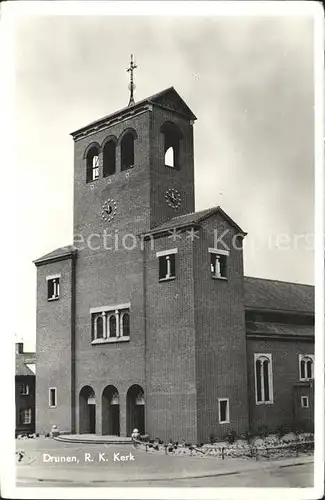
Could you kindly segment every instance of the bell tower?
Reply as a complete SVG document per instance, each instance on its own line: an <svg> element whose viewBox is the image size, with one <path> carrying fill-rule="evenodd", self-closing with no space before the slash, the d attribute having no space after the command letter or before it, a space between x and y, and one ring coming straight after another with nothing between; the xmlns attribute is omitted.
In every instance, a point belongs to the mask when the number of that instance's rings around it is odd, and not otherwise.
<svg viewBox="0 0 325 500"><path fill-rule="evenodd" d="M130 75L130 97L128 106L79 129L71 134L75 142L74 163L74 235L80 235L86 240L92 234L102 234L104 230L119 230L136 235L146 232L173 217L186 214L194 211L193 122L197 119L173 87L167 89L139 102L134 102L134 71L136 67L132 55L130 65L127 70Z"/></svg>

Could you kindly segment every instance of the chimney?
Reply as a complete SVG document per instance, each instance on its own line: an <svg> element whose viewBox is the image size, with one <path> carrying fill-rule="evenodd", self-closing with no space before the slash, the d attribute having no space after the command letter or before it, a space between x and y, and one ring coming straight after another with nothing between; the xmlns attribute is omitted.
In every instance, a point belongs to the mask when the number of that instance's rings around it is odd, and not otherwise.
<svg viewBox="0 0 325 500"><path fill-rule="evenodd" d="M21 343L17 343L15 344L16 346L16 354L23 354L24 351L23 346L25 344Z"/></svg>

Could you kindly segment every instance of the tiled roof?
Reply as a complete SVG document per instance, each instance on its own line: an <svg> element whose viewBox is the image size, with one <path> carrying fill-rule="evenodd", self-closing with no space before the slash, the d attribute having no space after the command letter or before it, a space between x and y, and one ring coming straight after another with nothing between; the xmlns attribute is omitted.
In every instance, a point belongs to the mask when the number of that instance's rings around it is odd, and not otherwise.
<svg viewBox="0 0 325 500"><path fill-rule="evenodd" d="M25 363L25 359L24 355L16 355L16 368L15 375L18 376L35 376L35 375L32 371Z"/></svg>
<svg viewBox="0 0 325 500"><path fill-rule="evenodd" d="M188 115L191 119L196 120L196 116L194 114L177 92L174 87L170 87L163 90L140 101L136 102L132 105L124 107L119 110L114 112L94 121L83 127L71 133L72 136L76 135L81 132L93 126L112 119L116 116L136 109L147 103L154 103L159 101L159 99L172 92L179 100L186 111Z"/></svg>
<svg viewBox="0 0 325 500"><path fill-rule="evenodd" d="M261 335L270 336L288 336L286 337L302 336L303 337L308 336L312 337L314 334L314 325L297 325L276 323L264 322L247 322L246 326L246 330L247 334Z"/></svg>
<svg viewBox="0 0 325 500"><path fill-rule="evenodd" d="M53 260L60 258L68 257L77 251L73 245L68 245L68 246L61 247L47 254L46 254L39 258L34 261L35 266L36 265L42 263L46 261Z"/></svg>
<svg viewBox="0 0 325 500"><path fill-rule="evenodd" d="M245 295L245 306L254 309L264 309L281 311L288 311L306 313L314 313L314 287L310 285L273 280L251 277L244 277Z"/></svg>
<svg viewBox="0 0 325 500"><path fill-rule="evenodd" d="M247 234L221 209L220 205L216 207L214 207L196 212L175 217L156 227L149 231L154 234L170 230L178 227L189 226L193 224L198 223L207 218L217 213L219 213L233 226L242 234Z"/></svg>

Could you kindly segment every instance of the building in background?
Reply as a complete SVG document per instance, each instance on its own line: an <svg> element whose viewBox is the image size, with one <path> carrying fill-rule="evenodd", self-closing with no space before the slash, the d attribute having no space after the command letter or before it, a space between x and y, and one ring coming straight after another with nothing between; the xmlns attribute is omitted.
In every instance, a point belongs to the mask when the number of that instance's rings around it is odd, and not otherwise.
<svg viewBox="0 0 325 500"><path fill-rule="evenodd" d="M20 434L27 434L35 432L35 374L33 370L35 366L35 353L29 352L24 352L24 348L23 343L16 343L16 351L15 356L16 360L15 381L15 393L16 415L16 425L15 432L16 436Z"/></svg>
<svg viewBox="0 0 325 500"><path fill-rule="evenodd" d="M194 185L193 125L196 117L173 87L137 103L130 99L129 106L79 129L72 134L74 141L74 244L54 251L36 260L37 274L37 361L36 432L46 433L54 423L63 433L91 433L130 436L134 427L155 437L193 442L208 442L210 435L223 436L231 429L239 433L262 426L301 425L312 430L313 422L314 331L314 292L311 286L244 277L242 242L246 234L219 206L195 213Z"/></svg>

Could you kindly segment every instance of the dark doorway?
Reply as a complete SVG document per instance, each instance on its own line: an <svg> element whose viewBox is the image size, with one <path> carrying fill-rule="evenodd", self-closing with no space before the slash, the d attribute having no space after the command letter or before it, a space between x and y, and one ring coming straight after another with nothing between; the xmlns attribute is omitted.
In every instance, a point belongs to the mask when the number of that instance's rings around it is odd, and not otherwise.
<svg viewBox="0 0 325 500"><path fill-rule="evenodd" d="M84 386L81 390L79 396L79 433L94 434L96 431L96 406L95 393L93 389L89 386Z"/></svg>
<svg viewBox="0 0 325 500"><path fill-rule="evenodd" d="M145 407L144 392L141 386L137 385L132 385L129 389L127 393L127 435L130 436L132 432L136 427L142 436L145 432Z"/></svg>
<svg viewBox="0 0 325 500"><path fill-rule="evenodd" d="M102 399L102 435L120 435L120 416L119 395L118 391L115 386L110 385L104 388Z"/></svg>

